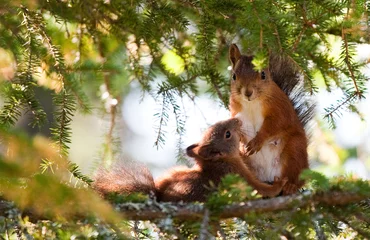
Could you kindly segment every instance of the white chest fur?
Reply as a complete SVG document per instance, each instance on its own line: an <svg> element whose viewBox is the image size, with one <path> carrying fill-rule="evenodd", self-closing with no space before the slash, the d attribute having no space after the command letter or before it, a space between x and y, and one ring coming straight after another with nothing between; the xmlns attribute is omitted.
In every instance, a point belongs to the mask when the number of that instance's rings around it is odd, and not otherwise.
<svg viewBox="0 0 370 240"><path fill-rule="evenodd" d="M261 101L255 100L253 101L243 101L242 104L242 111L235 116L235 117L239 119L243 122L243 126L242 127L244 132L246 133L249 140L255 137L258 131L261 127L264 119L262 113L262 106L260 102Z"/></svg>
<svg viewBox="0 0 370 240"><path fill-rule="evenodd" d="M272 138L268 139L264 143L260 151L250 156L250 165L255 172L259 180L266 182L272 182L275 176L280 177L281 175L281 167L280 160L281 148L282 148L280 139L276 139ZM243 122L242 128L247 137L248 141L254 138L261 127L263 123L264 119L262 113L262 105L260 101L256 100L252 101L242 101L242 111L238 113L235 117L239 119Z"/></svg>

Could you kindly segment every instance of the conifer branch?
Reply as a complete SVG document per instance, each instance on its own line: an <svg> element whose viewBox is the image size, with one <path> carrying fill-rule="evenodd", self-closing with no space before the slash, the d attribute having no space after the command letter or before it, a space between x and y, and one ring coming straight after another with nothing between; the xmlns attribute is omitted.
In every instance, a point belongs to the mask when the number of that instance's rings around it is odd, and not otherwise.
<svg viewBox="0 0 370 240"><path fill-rule="evenodd" d="M332 106L328 108L325 108L326 113L324 117L328 119L329 119L332 124L332 126L335 126L334 121L334 114L338 112L342 107L351 103L357 95L354 93L345 98L344 100L338 102L340 103L336 105L338 106Z"/></svg>
<svg viewBox="0 0 370 240"><path fill-rule="evenodd" d="M278 30L276 26L276 24L274 24L274 35L276 36L280 52L283 51L283 46L282 48L281 40Z"/></svg>
<svg viewBox="0 0 370 240"><path fill-rule="evenodd" d="M311 95L318 90L317 89L317 88L312 81L312 80L309 74L308 73L307 69L301 66L292 56L288 55L287 56L295 66L298 70L299 68L300 73L303 74L304 78L307 79L310 89L310 93Z"/></svg>
<svg viewBox="0 0 370 240"><path fill-rule="evenodd" d="M82 173L79 168L79 166L75 163L71 163L73 162L68 161L68 169L71 174L76 178L80 180L89 186L90 186L93 181L92 179L83 174Z"/></svg>
<svg viewBox="0 0 370 240"><path fill-rule="evenodd" d="M40 126L46 122L46 114L35 97L34 88L35 83L32 75L35 74L37 65L40 62L38 58L40 44L35 36L34 29L35 21L33 21L25 11L21 11L22 18L21 29L26 28L23 33L23 37L20 37L20 31L12 30L11 31L15 38L16 42L16 47L19 43L25 49L19 50L23 54L22 58L15 54L16 58L20 61L16 75L16 77L12 80L14 84L9 84L5 87L6 103L2 110L0 110L0 123L10 126L14 125L15 123L22 114L22 110L26 110L26 112L31 112L34 118L30 125L34 126L36 125ZM18 53L18 48L16 52Z"/></svg>
<svg viewBox="0 0 370 240"><path fill-rule="evenodd" d="M368 198L368 196L357 194L342 192L334 192L320 193L313 194L309 193L298 194L290 196L271 198L273 199L259 199L225 206L220 212L211 214L211 216L216 216L220 219L237 218L244 218L245 215L251 213L265 213L288 210L316 205L339 206L360 202L360 201ZM169 216L181 220L188 220L203 219L205 211L207 209L205 205L197 204L176 204L166 203L160 204L159 208L145 204L132 204L118 204L117 207L125 218L133 220L150 220L167 218Z"/></svg>
<svg viewBox="0 0 370 240"><path fill-rule="evenodd" d="M210 77L210 82L212 85L212 86L216 92L216 93L218 97L223 103L226 107L226 104L223 99L224 99L223 95L218 85L217 85L215 76L212 74Z"/></svg>
<svg viewBox="0 0 370 240"><path fill-rule="evenodd" d="M215 54L213 62L209 64L209 68L210 68L208 75L209 75L209 80L219 99L224 105L226 109L228 107L227 102L225 96L222 92L221 90L220 83L224 82L225 81L220 81L222 78L216 68L216 64L219 62L222 51L223 50L226 43L225 38L220 30L219 32L218 43ZM209 59L205 61L210 61L210 59Z"/></svg>
<svg viewBox="0 0 370 240"><path fill-rule="evenodd" d="M154 144L157 148L157 149L164 144L165 139L164 138L164 133L163 126L164 128L167 124L168 118L169 117L168 112L168 104L167 93L165 90L162 94L162 104L160 113L156 113L154 116L159 118L159 123L157 129L157 134L156 139Z"/></svg>
<svg viewBox="0 0 370 240"><path fill-rule="evenodd" d="M313 220L313 224L315 229L317 239L320 240L325 240L327 239L323 231L323 230L317 220Z"/></svg>
<svg viewBox="0 0 370 240"><path fill-rule="evenodd" d="M357 214L356 212L354 216L357 217L355 218L361 221L366 222L368 224L370 224L370 218L366 216L366 215L361 212L357 212Z"/></svg>
<svg viewBox="0 0 370 240"><path fill-rule="evenodd" d="M186 130L185 127L186 116L185 116L181 113L181 109L179 105L178 105L174 94L169 94L169 100L172 107L176 122L176 133L178 137L176 146L177 150L176 152L176 156L179 161L183 161L185 160L183 154L183 145L182 147L183 141L183 134L184 136Z"/></svg>
<svg viewBox="0 0 370 240"><path fill-rule="evenodd" d="M263 22L260 17L259 18L258 12L255 6L253 1L251 2L252 6L253 12L256 17L257 18L260 25L259 43L259 48L262 49L263 47Z"/></svg>
<svg viewBox="0 0 370 240"><path fill-rule="evenodd" d="M73 115L76 109L75 106L75 101L73 97L68 93L66 89L64 89L59 93L54 95L54 102L57 108L55 112L54 118L55 118L54 126L51 130L53 138L57 146L59 152L61 156L67 156L69 148L68 144L72 143L70 139L71 137L71 129L70 125L72 120Z"/></svg>
<svg viewBox="0 0 370 240"><path fill-rule="evenodd" d="M351 57L349 52L349 48L347 38L345 32L344 34L344 29L342 29L342 39L344 44L345 54L344 61L349 71L350 75L350 77L353 83L355 88L355 92L358 97L361 97L362 94L358 87L356 80L356 79L353 68L351 62Z"/></svg>
<svg viewBox="0 0 370 240"><path fill-rule="evenodd" d="M293 45L292 50L292 52L295 52L299 43L301 40L303 35L306 30L307 26L305 25L304 25L297 38Z"/></svg>
<svg viewBox="0 0 370 240"><path fill-rule="evenodd" d="M339 214L332 212L331 211L331 215L336 219L342 222L355 231L365 237L369 239L370 237L370 233L354 225L349 221L345 218Z"/></svg>
<svg viewBox="0 0 370 240"><path fill-rule="evenodd" d="M308 22L306 11L306 6L302 6L299 4L300 8L301 6L302 11L303 15L302 13L303 21L303 26L297 38L296 39L296 40L293 45L292 50L294 53L296 50L298 45L301 40L303 35L306 30L307 27L309 23ZM302 4L305 5L305 3Z"/></svg>
<svg viewBox="0 0 370 240"><path fill-rule="evenodd" d="M209 232L208 232L210 217L210 213L208 209L205 209L203 219L201 225L201 227L199 237L200 240L204 240L209 239Z"/></svg>
<svg viewBox="0 0 370 240"><path fill-rule="evenodd" d="M169 217L180 220L200 220L207 221L207 213L209 210L209 218L216 217L220 219L239 218L243 219L250 213L256 214L269 213L284 211L291 211L300 208L318 206L335 207L339 209L342 206L358 203L369 196L353 193L333 191L334 192L318 193L313 194L309 193L297 194L289 196L278 197L270 199L260 199L252 200L240 203L235 203L224 206L221 210L212 212L212 210L207 208L206 205L194 203L160 203L152 202L152 204L144 203L125 203L117 204L116 208L122 215L124 219L131 220L154 220L165 219ZM4 216L10 208L15 207L7 201L0 201L0 216ZM32 213L32 210L26 210L27 214L31 216L36 220L41 219L47 219L47 216L37 216ZM341 221L344 219L338 219Z"/></svg>

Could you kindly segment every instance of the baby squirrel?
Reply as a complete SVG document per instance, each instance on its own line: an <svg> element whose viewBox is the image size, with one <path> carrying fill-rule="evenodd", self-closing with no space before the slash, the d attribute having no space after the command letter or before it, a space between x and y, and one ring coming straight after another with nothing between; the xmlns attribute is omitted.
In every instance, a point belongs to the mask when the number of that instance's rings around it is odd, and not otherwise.
<svg viewBox="0 0 370 240"><path fill-rule="evenodd" d="M153 191L158 201L173 202L183 201L186 202L197 201L204 202L211 191L215 190L212 186L211 181L215 187L220 183L222 177L230 173L238 173L254 188L262 195L272 197L278 195L287 181L287 179L274 178L274 184L270 185L259 181L245 165L240 154L239 148L241 136L241 121L237 119L230 119L228 120L219 122L210 127L204 134L201 141L188 147L186 151L189 156L194 158L196 163L192 168L182 167L176 167L172 169L164 176L156 181L154 181L152 176L146 168L141 167L134 169L127 169L124 165L119 166L113 171L104 171L96 177L93 187L102 195L114 192L122 194L128 194L136 192L142 192L148 194Z"/></svg>
<svg viewBox="0 0 370 240"><path fill-rule="evenodd" d="M245 135L243 142L245 145L245 155L250 157L245 158L245 162L249 168L253 171L259 180L265 182L272 182L276 176L282 178L288 178L288 181L283 188L283 196L294 193L303 186L304 182L299 179L300 172L309 167L307 150L308 140L304 128L306 124L312 117L313 111L313 107L306 108L301 98L304 90L294 92L294 88L299 87L300 81L297 72L285 59L276 57L270 58L270 67L259 72L255 70L252 62L254 57L242 55L236 45L232 44L229 50L229 56L232 66L233 71L231 85L230 105L231 117L235 117L239 119L243 122L243 131Z"/></svg>

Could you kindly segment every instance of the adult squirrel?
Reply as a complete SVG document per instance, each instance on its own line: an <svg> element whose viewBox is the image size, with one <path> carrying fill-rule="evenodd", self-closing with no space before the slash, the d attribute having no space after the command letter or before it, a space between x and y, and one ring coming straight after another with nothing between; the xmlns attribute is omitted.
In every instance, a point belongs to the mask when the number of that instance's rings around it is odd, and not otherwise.
<svg viewBox="0 0 370 240"><path fill-rule="evenodd" d="M313 115L313 107L307 107L303 101L303 91L299 86L302 82L297 71L286 59L275 56L270 57L269 67L259 71L254 70L253 57L242 55L236 44L231 44L229 51L229 57L232 64L232 72L230 106L231 116L240 119L243 123L243 130L246 137L243 141L246 155L245 162L261 182L273 182L275 176L282 178L288 177L288 181L283 188L283 195L288 195L294 193L305 183L299 179L300 172L309 167L307 150L308 140L304 128Z"/></svg>
<svg viewBox="0 0 370 240"><path fill-rule="evenodd" d="M230 173L238 173L254 188L262 195L272 197L278 195L287 181L287 179L283 179L275 178L273 185L266 184L258 180L253 174L245 165L240 154L239 148L241 136L241 121L237 119L230 119L225 121L219 122L212 126L205 132L201 141L188 147L186 151L189 156L194 158L196 163L192 168L182 167L176 167L171 170L163 177L155 181L149 171L141 166L135 169L130 168L120 165L111 171L103 171L97 175L93 186L97 191L103 195L114 192L121 194L128 194L136 192L142 192L147 194L154 193L158 201L172 202L185 201L183 202L200 201L205 201L210 192L214 191L210 184L211 182L217 187L222 177Z"/></svg>

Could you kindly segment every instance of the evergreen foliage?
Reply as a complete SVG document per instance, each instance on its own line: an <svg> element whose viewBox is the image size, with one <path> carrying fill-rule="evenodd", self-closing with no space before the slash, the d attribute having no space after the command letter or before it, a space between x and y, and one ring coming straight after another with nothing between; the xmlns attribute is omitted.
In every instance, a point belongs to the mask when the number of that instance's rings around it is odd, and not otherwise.
<svg viewBox="0 0 370 240"><path fill-rule="evenodd" d="M16 65L13 76L0 74L0 93L4 101L0 110L0 189L1 193L0 212L0 233L2 238L139 238L192 238L207 239L217 235L221 239L279 239L283 236L288 239L370 238L369 183L352 177L330 179L318 173L306 172L303 177L309 182L308 192L293 197L261 200L237 177L231 175L225 179L218 192L211 196L206 204L188 205L183 216L178 211L183 205L160 204L147 198L144 203L115 203L115 207L123 212L122 217L88 188L92 180L81 173L78 166L68 160L68 152L71 141L71 122L77 111L89 113L96 104L105 105L110 121L104 158L111 159L114 154L114 131L118 108L130 82L138 82L144 94L154 97L160 106L157 116L157 138L155 145L159 147L165 143L167 123L170 117L175 117L180 151L186 118L180 101L182 97L192 99L205 92L200 86L205 83L208 92L224 106L228 106L229 80L227 52L229 44L236 42L247 52L256 56L254 63L258 69L266 66L269 53L275 53L288 59L299 69L304 79L306 92L314 94L322 84L328 90L340 89L344 95L335 104L327 108L325 116L334 127L335 119L343 109L358 112L354 104L365 96L367 79L362 70L366 62L355 62L355 50L357 43L370 43L370 2L363 0L356 1L340 0L309 1L237 0L220 1L176 0L169 1L117 0L64 0L52 1L40 0L20 1L2 0L0 7L0 50L4 50ZM36 96L35 89L42 87L52 90L54 110L50 141L41 137L27 138L13 128L23 115L32 116L32 127L42 127L47 121L47 115ZM229 209L234 209L238 201L245 201L253 207L242 215L222 215ZM131 215L133 208L137 214L142 206L152 208L158 215ZM164 57L170 52L181 64L175 71ZM333 54L330 38L341 42L341 51L338 57ZM280 208L252 208L258 203L269 204L288 202ZM106 96L99 104L94 97L102 85ZM70 175L83 183L65 180ZM344 196L342 202L334 196ZM135 220L154 220L149 223Z"/></svg>

